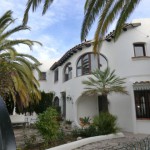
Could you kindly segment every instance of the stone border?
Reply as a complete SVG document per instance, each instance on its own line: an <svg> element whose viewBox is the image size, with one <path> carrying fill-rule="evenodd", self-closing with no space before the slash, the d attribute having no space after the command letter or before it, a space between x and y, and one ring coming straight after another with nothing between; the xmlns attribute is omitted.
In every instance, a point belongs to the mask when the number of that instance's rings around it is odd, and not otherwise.
<svg viewBox="0 0 150 150"><path fill-rule="evenodd" d="M71 150L82 146L85 145L95 142L109 139L118 138L124 137L124 134L120 132L120 133L105 135L92 137L88 138L82 139L78 141L73 142L65 144L55 147L48 149L46 150Z"/></svg>

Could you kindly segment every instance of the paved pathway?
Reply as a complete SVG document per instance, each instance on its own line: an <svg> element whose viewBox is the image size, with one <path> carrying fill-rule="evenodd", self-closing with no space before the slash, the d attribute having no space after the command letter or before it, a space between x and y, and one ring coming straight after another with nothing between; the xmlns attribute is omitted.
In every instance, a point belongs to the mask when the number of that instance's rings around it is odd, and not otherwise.
<svg viewBox="0 0 150 150"><path fill-rule="evenodd" d="M89 144L86 145L75 149L73 150L107 150L107 149L111 150L114 148L112 147L117 147L119 148L121 146L126 145L124 144L135 142L140 140L148 136L149 135L143 134L137 134L127 133L128 132L124 133L125 137L121 138L106 140L93 143Z"/></svg>

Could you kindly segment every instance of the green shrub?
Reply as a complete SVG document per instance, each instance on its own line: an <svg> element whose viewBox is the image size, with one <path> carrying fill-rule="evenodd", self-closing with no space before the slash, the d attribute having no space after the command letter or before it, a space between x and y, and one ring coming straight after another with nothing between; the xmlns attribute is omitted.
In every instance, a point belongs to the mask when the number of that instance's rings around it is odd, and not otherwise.
<svg viewBox="0 0 150 150"><path fill-rule="evenodd" d="M41 114L39 114L37 122L36 121L36 126L38 130L43 137L46 142L48 142L52 140L56 139L59 132L59 124L57 120L58 114L56 110L52 108L47 108L47 110Z"/></svg>
<svg viewBox="0 0 150 150"><path fill-rule="evenodd" d="M72 135L75 137L88 137L97 136L98 134L96 130L95 126L91 125L89 127L80 129L76 129L72 131Z"/></svg>
<svg viewBox="0 0 150 150"><path fill-rule="evenodd" d="M72 121L70 120L65 120L65 123L69 125L73 124L72 123Z"/></svg>
<svg viewBox="0 0 150 150"><path fill-rule="evenodd" d="M103 112L99 114L99 116L94 117L93 124L96 128L99 135L104 135L114 133L116 133L119 129L117 126L116 120L117 122L117 117L110 114L110 113Z"/></svg>

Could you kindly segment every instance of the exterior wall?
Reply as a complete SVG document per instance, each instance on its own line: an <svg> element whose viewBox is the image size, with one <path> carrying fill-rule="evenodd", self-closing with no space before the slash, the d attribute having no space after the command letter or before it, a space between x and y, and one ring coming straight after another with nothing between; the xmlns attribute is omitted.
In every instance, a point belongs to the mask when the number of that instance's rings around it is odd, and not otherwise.
<svg viewBox="0 0 150 150"><path fill-rule="evenodd" d="M82 96L78 99L77 106L77 118L78 122L81 117L84 117L82 118L86 117L90 117L91 119L98 114L98 100L97 96Z"/></svg>
<svg viewBox="0 0 150 150"><path fill-rule="evenodd" d="M127 90L129 91L129 95L125 95L113 94L109 96L109 108L110 112L118 117L118 123L123 130L129 131L137 133L150 133L150 129L149 128L150 124L150 120L138 120L136 119L134 98L133 85L136 81L150 81L150 71L149 66L150 62L150 58L134 58L134 52L133 43L140 42L144 42L146 46L146 55L150 57L150 19L146 19L142 20L136 20L133 22L141 23L141 26L129 29L125 33L124 31L116 42L111 41L111 42L104 41L101 49L101 53L105 55L107 58L111 69L115 69L118 76L126 78L126 82ZM94 101L90 101L90 98L86 98L80 97L84 89L82 82L84 80L91 75L87 75L76 77L76 65L79 58L82 54L92 51L92 46L88 48L85 47L80 51L76 53L65 62L62 66L58 67L59 71L59 78L58 82L54 83L54 71L47 70L47 81L40 81L41 86L41 90L45 90L46 92L50 91L54 91L56 96L60 97L60 104L62 107L62 101L61 92L66 92L66 96L70 96L72 100L66 100L66 109L67 113L66 115L66 119L74 121L78 126L79 122L79 118L83 116L93 116L99 113L98 112L97 99L94 97ZM65 66L70 61L73 69L72 72L72 79L65 82L62 80L64 79L63 74L63 70ZM91 112L88 110L91 108Z"/></svg>
<svg viewBox="0 0 150 150"><path fill-rule="evenodd" d="M136 20L132 22L136 22L141 23L141 26L130 29L127 31L122 33L118 40L114 43L113 41L111 42L104 42L102 49L102 53L108 58L111 69L115 69L118 76L125 77L127 81L127 90L129 91L129 95L127 96L121 96L117 95L115 96L111 96L111 105L110 110L112 113L117 115L119 124L124 130L131 131L137 133L150 133L150 129L149 128L150 124L150 120L136 120L135 105L134 95L133 88L133 83L143 81L150 81L150 69L149 71L150 58L131 58L134 57L134 52L133 43L140 42L144 42L145 44L146 52L146 56L150 56L150 27L149 29L150 23L150 19L144 19L140 20Z"/></svg>

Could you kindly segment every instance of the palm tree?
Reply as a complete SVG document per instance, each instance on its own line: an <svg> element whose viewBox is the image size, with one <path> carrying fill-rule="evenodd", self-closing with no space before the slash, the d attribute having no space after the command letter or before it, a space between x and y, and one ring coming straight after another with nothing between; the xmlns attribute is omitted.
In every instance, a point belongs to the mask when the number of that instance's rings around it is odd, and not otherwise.
<svg viewBox="0 0 150 150"><path fill-rule="evenodd" d="M34 43L38 43L41 44L39 42L33 41L26 39L18 39L16 40L8 39L10 36L19 31L30 29L26 26L21 25L9 30L7 28L15 21L12 17L12 13L11 11L7 11L1 18L0 16L0 68L0 95L4 98L6 97L5 96L9 94L12 95L13 99L23 105L26 106L32 101L38 101L40 98L40 91L38 90L39 84L37 80L35 78L32 71L35 69L39 72L38 67L37 67L40 63L37 59L32 56L31 55L18 53L15 48L16 45L20 44L24 44L28 46L31 50Z"/></svg>
<svg viewBox="0 0 150 150"><path fill-rule="evenodd" d="M32 9L33 12L36 11L37 7L42 3L42 0L28 0L26 5L26 9L24 15L23 21L23 25L26 25L28 21L28 17L29 11L32 7ZM42 15L44 15L54 0L45 0L44 3L43 8Z"/></svg>
<svg viewBox="0 0 150 150"><path fill-rule="evenodd" d="M102 71L98 69L96 70L91 74L95 77L88 77L88 80L84 80L82 83L87 86L84 89L86 90L83 93L83 95L100 95L102 96L103 104L103 111L108 112L108 102L107 95L112 93L116 93L127 94L129 93L125 90L125 86L123 85L125 82L125 78L121 78L116 76L115 74L115 70L111 71L109 67L108 67L103 71Z"/></svg>
<svg viewBox="0 0 150 150"><path fill-rule="evenodd" d="M25 54L21 54L16 52L16 53L13 59L11 58L11 54L9 53L4 53L0 54L0 66L1 64L0 73L0 94L5 100L5 96L7 97L8 94L11 94L14 100L15 101L21 105L22 103L25 107L26 106L30 103L28 102L37 101L40 99L40 92L37 87L39 87L39 83L38 82L35 78L32 71L34 69L33 68L39 71L37 66L39 65L39 62L33 57L29 55Z"/></svg>
<svg viewBox="0 0 150 150"><path fill-rule="evenodd" d="M134 10L141 0L86 0L85 6L84 9L84 13L85 13L82 25L81 34L81 41L84 41L86 38L88 34L91 27L97 18L98 18L97 28L96 29L94 37L94 45L93 50L95 53L98 52L99 49L102 43L102 41L104 38L104 37L108 30L108 28L117 17L117 21L114 39L117 40L117 39L121 33L123 25Z"/></svg>

